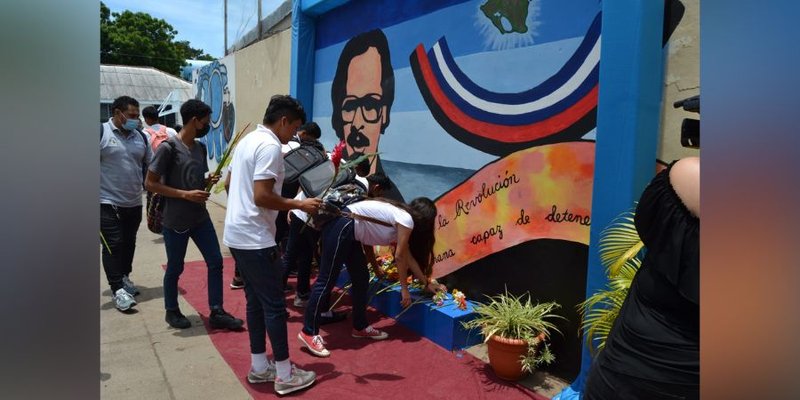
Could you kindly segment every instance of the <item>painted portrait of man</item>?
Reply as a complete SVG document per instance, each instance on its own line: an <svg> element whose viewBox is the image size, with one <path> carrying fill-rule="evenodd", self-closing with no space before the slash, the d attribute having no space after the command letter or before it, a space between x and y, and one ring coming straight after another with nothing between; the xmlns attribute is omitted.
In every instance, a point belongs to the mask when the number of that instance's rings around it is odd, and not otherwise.
<svg viewBox="0 0 800 400"><path fill-rule="evenodd" d="M343 159L351 159L366 154L378 152L380 139L390 122L390 113L394 97L394 72L392 67L387 38L381 30L377 29L356 35L346 43L339 58L335 75L332 83L331 98L333 111L331 119L332 126L338 138L345 141L345 150ZM370 174L383 171L379 157L370 166ZM395 189L386 196L402 200L400 193Z"/></svg>

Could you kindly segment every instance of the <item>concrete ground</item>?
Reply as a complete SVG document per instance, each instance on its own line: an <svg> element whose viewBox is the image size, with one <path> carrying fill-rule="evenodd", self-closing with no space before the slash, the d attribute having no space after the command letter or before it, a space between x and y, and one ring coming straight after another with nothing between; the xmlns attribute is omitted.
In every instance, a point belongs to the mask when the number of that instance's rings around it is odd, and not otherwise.
<svg viewBox="0 0 800 400"><path fill-rule="evenodd" d="M148 231L144 218L137 237L137 245L131 277L142 293L136 297L138 304L132 313L124 314L115 309L102 267L100 283L101 368L100 381L102 398L119 400L160 399L250 399L249 393L242 387L236 375L247 371L233 371L223 359L210 340L195 309L179 295L180 308L192 323L192 327L185 330L174 330L165 323L162 285L163 271L161 266L167 262L162 237ZM524 378L520 383L550 398L568 384L541 372ZM224 258L231 254L222 243L225 210L222 206L209 202L208 209L217 231ZM193 243L189 244L186 256L186 261L201 260L202 256ZM484 344L466 350L480 359L488 361ZM230 290L224 281L224 296L244 296L241 290ZM236 315L243 320L245 315Z"/></svg>

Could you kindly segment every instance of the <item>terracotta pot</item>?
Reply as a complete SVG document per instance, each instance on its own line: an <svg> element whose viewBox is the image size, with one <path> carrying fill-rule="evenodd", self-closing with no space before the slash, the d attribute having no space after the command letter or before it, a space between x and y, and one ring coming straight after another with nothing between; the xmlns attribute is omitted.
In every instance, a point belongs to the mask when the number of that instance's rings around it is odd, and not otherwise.
<svg viewBox="0 0 800 400"><path fill-rule="evenodd" d="M487 343L490 364L498 377L505 380L516 381L523 375L520 359L527 351L528 345L526 341L501 337L493 335Z"/></svg>

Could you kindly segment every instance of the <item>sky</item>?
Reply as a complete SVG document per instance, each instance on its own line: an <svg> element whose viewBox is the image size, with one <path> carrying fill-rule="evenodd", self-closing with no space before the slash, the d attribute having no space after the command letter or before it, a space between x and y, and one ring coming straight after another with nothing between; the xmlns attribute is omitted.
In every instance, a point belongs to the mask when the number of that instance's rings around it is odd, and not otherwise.
<svg viewBox="0 0 800 400"><path fill-rule="evenodd" d="M102 0L112 13L127 10L135 12L145 12L156 18L163 19L175 28L178 32L175 40L188 40L193 48L201 49L212 56L220 59L224 54L224 0L142 0L134 2L127 0ZM262 18L267 16L281 4L284 0L228 0L228 43L229 47L256 25L257 21L257 9L258 1L262 2Z"/></svg>

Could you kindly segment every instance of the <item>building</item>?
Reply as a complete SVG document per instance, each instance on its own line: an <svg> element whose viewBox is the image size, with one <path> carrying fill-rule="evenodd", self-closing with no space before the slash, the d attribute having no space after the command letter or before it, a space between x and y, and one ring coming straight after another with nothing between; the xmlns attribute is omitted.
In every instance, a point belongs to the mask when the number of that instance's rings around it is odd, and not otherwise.
<svg viewBox="0 0 800 400"><path fill-rule="evenodd" d="M114 99L123 95L128 95L140 102L140 109L152 105L160 108L160 119L163 124L173 127L177 124L182 124L179 112L180 105L187 100L194 97L192 91L192 84L180 78L151 67L146 67L111 65L100 65L100 121L106 121L111 115L111 105Z"/></svg>

